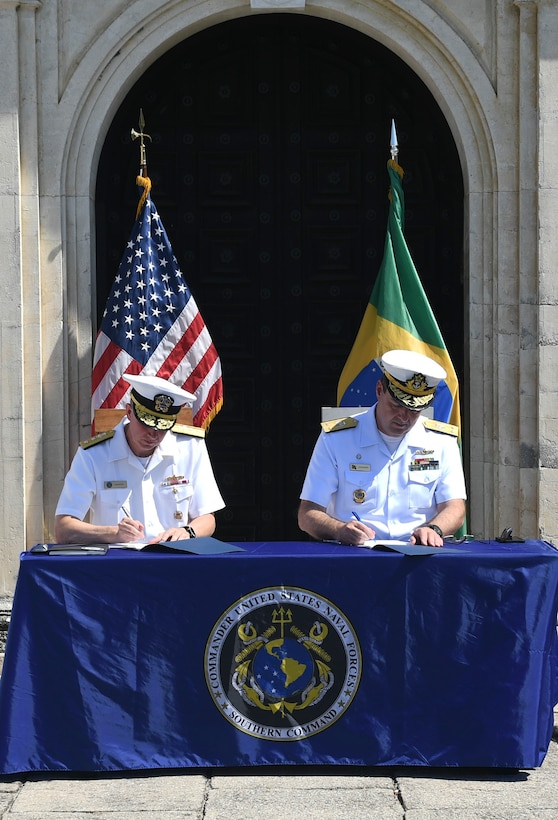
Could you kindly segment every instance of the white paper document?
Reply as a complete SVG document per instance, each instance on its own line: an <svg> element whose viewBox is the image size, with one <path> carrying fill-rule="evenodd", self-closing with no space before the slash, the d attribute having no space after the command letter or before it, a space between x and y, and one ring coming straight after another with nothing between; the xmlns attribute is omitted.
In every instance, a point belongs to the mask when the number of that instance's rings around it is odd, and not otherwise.
<svg viewBox="0 0 558 820"><path fill-rule="evenodd" d="M411 545L409 541L382 539L384 540L376 540L370 539L365 542L362 546L369 548L374 548L379 546L392 547L403 547Z"/></svg>
<svg viewBox="0 0 558 820"><path fill-rule="evenodd" d="M121 542L113 543L109 544L109 549L117 549L115 548L123 549L142 550L150 542L140 541L135 541L133 542Z"/></svg>

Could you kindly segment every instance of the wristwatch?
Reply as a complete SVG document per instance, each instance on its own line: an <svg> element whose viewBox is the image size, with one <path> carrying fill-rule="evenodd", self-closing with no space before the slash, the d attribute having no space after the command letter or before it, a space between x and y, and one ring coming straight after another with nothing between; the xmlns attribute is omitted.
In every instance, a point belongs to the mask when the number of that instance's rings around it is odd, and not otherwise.
<svg viewBox="0 0 558 820"><path fill-rule="evenodd" d="M196 533L194 529L189 525L184 525L183 527L186 531L191 539L196 538Z"/></svg>
<svg viewBox="0 0 558 820"><path fill-rule="evenodd" d="M433 530L442 538L444 537L441 528L435 524L428 524L427 527Z"/></svg>

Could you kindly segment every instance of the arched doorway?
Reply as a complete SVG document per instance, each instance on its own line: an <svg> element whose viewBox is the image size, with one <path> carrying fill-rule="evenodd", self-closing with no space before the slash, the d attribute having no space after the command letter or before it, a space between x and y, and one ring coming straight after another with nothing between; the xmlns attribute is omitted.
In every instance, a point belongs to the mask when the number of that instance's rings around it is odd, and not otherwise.
<svg viewBox="0 0 558 820"><path fill-rule="evenodd" d="M462 257L463 185L456 149L445 119L427 88L408 66L380 44L347 27L325 20L298 15L272 14L234 20L203 31L172 49L146 71L123 102L109 130L99 165L96 197L98 318L102 311L134 218L138 195L134 183L139 164L138 148L129 140L141 107L153 142L148 144L148 166L153 185L152 194L180 264L222 358L226 403L211 427L207 442L227 508L219 517L218 537L231 540L300 539L295 517L303 476L319 428L320 406L335 403L337 381L357 331L381 260L386 228L390 121L396 119L405 179L407 240L459 375L463 374L463 312Z"/></svg>

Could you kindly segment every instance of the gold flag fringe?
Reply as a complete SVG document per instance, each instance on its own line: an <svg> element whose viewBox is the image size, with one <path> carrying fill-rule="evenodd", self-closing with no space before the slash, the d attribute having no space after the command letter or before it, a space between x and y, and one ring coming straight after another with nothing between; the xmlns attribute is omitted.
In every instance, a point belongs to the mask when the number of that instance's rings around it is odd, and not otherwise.
<svg viewBox="0 0 558 820"><path fill-rule="evenodd" d="M221 398L210 412L206 417L201 425L204 430L208 431L211 423L222 408L223 404L223 398Z"/></svg>

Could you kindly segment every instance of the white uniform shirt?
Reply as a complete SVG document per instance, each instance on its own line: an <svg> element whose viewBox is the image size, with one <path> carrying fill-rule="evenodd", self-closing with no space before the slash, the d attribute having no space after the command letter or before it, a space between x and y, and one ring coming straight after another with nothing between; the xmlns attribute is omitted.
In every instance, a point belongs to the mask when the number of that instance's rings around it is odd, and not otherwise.
<svg viewBox="0 0 558 820"><path fill-rule="evenodd" d="M436 513L437 504L451 500L466 498L465 484L459 448L455 437L426 429L420 417L399 444L394 453L390 453L377 428L374 407L357 416L358 426L328 433L321 433L314 448L300 497L326 508L327 513L344 523L351 520L353 511L376 532L376 538L408 539L415 528L431 520Z"/></svg>
<svg viewBox="0 0 558 820"><path fill-rule="evenodd" d="M168 528L183 526L196 517L213 512L225 506L215 480L204 438L176 435L169 430L145 466L129 449L123 428L129 422L125 419L116 427L114 436L87 449L79 448L68 473L57 506L56 515L69 515L83 520L90 509L90 523L102 525L115 525L128 514L145 525L145 538L150 539Z"/></svg>

